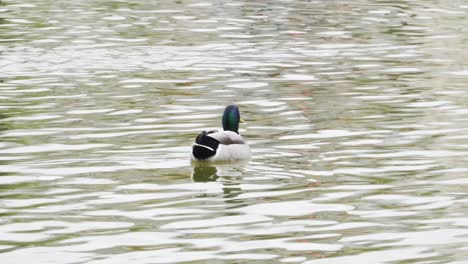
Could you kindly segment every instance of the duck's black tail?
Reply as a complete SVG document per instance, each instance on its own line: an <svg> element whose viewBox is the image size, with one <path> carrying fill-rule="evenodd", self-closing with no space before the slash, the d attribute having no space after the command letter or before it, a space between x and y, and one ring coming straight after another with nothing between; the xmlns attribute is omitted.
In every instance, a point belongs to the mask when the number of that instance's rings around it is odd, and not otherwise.
<svg viewBox="0 0 468 264"><path fill-rule="evenodd" d="M203 131L202 133L197 136L195 144L193 146L192 153L194 157L198 160L206 160L215 155L219 145L219 142L215 139L207 135L212 131L207 132Z"/></svg>

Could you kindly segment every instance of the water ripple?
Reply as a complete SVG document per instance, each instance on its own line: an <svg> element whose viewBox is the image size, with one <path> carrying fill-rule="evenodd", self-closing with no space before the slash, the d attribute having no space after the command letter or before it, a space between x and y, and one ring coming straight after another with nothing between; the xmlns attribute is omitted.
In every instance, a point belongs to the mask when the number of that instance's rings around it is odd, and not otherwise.
<svg viewBox="0 0 468 264"><path fill-rule="evenodd" d="M465 54L467 6L458 2L430 3L421 1L390 3L316 1L312 4L293 0L270 3L242 1L230 2L189 2L160 3L152 1L110 2L80 1L64 4L43 0L32 3L0 2L1 59L0 64L0 197L0 263L38 263L179 263L184 262L385 263L389 262L462 263L466 254L467 220L462 211L467 201L463 189L466 185L467 119ZM254 159L245 163L193 165L188 161L190 146L199 131L220 127L223 107L236 102L246 123L239 127L252 149Z"/></svg>

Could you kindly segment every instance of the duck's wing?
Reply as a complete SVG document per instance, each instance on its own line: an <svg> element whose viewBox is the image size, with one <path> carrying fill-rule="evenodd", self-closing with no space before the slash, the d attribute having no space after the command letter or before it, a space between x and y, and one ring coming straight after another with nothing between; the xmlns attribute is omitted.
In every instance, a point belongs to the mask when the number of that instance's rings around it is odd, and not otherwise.
<svg viewBox="0 0 468 264"><path fill-rule="evenodd" d="M215 139L221 144L225 145L238 144L246 144L245 140L240 135L236 133L231 131L226 131L214 132L210 132L206 135Z"/></svg>

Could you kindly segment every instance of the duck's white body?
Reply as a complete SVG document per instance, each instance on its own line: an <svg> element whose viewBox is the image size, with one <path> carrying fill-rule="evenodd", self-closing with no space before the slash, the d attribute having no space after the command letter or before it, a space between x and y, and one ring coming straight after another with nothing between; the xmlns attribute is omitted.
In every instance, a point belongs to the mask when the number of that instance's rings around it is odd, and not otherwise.
<svg viewBox="0 0 468 264"><path fill-rule="evenodd" d="M219 142L216 149L206 145L196 143L192 145L191 160L196 161L226 161L245 160L251 158L251 153L250 148L244 139L238 134L234 132L230 131L219 131L214 130L206 132L206 136L211 138ZM204 159L200 159L194 156L194 147L205 148L209 150L213 150L215 153L214 155Z"/></svg>
<svg viewBox="0 0 468 264"><path fill-rule="evenodd" d="M226 161L241 160L250 159L251 155L250 147L246 144L234 144L232 145L220 145L216 154L210 161Z"/></svg>

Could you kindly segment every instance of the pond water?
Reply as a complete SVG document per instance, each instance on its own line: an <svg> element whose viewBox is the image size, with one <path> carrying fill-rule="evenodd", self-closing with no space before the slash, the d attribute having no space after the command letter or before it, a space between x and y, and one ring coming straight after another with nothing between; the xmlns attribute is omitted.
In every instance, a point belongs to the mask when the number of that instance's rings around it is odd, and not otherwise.
<svg viewBox="0 0 468 264"><path fill-rule="evenodd" d="M282 263L464 263L468 258L467 174L468 170L468 4L462 0L448 1L319 1L191 1L97 0L59 1L45 0L23 1L2 0L0 6L0 264L29 263ZM195 136L204 129L218 127L224 106L236 102L246 123L240 129L254 151L251 161L242 163L191 165L188 153Z"/></svg>

